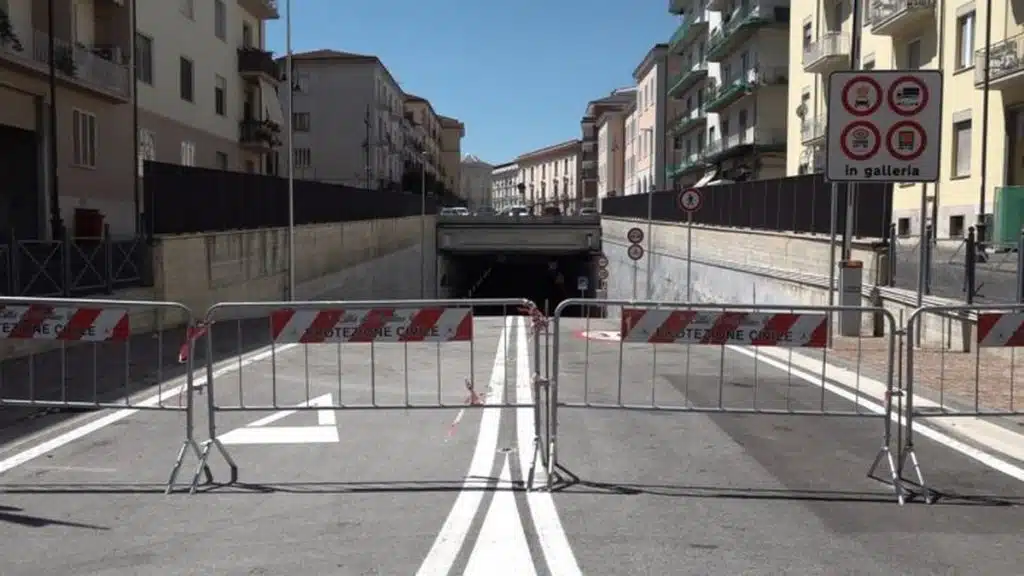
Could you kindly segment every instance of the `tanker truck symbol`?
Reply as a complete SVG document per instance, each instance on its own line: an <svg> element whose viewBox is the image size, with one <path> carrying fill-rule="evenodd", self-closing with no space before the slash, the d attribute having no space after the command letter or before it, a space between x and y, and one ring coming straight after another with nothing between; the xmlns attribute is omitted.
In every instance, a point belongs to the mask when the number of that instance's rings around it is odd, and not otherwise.
<svg viewBox="0 0 1024 576"><path fill-rule="evenodd" d="M869 86L865 85L861 85L855 89L854 102L853 104L855 108L862 109L868 109L872 106L870 100L871 94L871 90Z"/></svg>
<svg viewBox="0 0 1024 576"><path fill-rule="evenodd" d="M911 108L916 106L919 104L921 97L921 88L915 85L906 85L899 88L896 92L896 101L899 106Z"/></svg>

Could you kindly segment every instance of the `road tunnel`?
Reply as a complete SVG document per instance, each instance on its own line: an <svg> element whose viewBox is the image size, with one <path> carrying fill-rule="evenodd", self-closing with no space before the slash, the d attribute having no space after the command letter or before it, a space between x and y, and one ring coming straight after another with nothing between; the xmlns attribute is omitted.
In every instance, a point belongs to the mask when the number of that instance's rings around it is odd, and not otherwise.
<svg viewBox="0 0 1024 576"><path fill-rule="evenodd" d="M594 298L596 281L595 255L584 253L555 255L502 253L498 254L447 254L441 256L441 291L452 298L489 299L496 298L525 298L534 302L542 310L552 313L557 305L567 298ZM504 312L501 307L477 307L474 312L479 315L515 314L513 310ZM577 317L593 313L580 307L570 307L563 315L569 317Z"/></svg>

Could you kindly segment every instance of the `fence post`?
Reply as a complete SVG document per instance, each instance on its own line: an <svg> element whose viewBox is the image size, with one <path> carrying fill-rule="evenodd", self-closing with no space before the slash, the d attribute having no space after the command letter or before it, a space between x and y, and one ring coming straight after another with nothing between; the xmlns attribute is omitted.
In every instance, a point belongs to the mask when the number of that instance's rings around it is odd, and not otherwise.
<svg viewBox="0 0 1024 576"><path fill-rule="evenodd" d="M888 262L889 271L888 280L888 287L896 287L897 253L897 248L896 223L890 223L889 228L889 236L888 249L889 253Z"/></svg>
<svg viewBox="0 0 1024 576"><path fill-rule="evenodd" d="M113 275L114 271L112 242L110 236L110 224L104 224L103 235L101 240L103 253L104 281L105 289L107 294L112 294L114 290L114 280Z"/></svg>
<svg viewBox="0 0 1024 576"><path fill-rule="evenodd" d="M975 281L975 269L977 253L977 243L975 227L969 226L965 249L965 277L966 303L971 306L974 302L976 282Z"/></svg>
<svg viewBox="0 0 1024 576"><path fill-rule="evenodd" d="M934 252L932 243L933 235L933 227L932 223L927 223L925 227L925 234L922 240L922 248L925 252L924 264L925 265L923 289L923 293L927 295L931 295L931 287L933 259Z"/></svg>
<svg viewBox="0 0 1024 576"><path fill-rule="evenodd" d="M10 273L11 295L16 296L22 295L20 279L20 256L21 247L18 243L14 229L11 229L9 240L11 249L9 258L10 266Z"/></svg>
<svg viewBox="0 0 1024 576"><path fill-rule="evenodd" d="M72 240L67 231L66 227L62 227L60 239L61 244L60 248L62 273L61 271L62 285L62 292L64 297L70 297L72 290L72 275L71 271L72 249Z"/></svg>

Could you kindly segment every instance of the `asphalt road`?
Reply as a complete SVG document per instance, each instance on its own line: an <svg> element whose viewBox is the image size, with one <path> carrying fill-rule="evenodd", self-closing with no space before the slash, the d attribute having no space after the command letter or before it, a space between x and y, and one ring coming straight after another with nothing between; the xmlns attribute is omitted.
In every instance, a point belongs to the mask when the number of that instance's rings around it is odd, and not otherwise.
<svg viewBox="0 0 1024 576"><path fill-rule="evenodd" d="M196 495L161 493L185 429L178 414L135 413L13 467L11 458L99 418L91 414L0 451L0 573L7 575L256 574L428 575L567 574L1017 574L1024 554L1018 545L1024 523L1019 507L1024 487L942 446L919 440L933 485L968 487L968 495L948 495L931 507L916 502L898 508L889 487L864 477L880 443L881 420L742 415L649 413L569 408L561 409L558 442L563 479L552 494L521 490L531 458L530 409L472 409L453 427L458 410L352 410L326 414L302 410L255 428L288 428L272 438L323 439L323 428L334 428L338 441L297 444L228 444L240 471L237 486L202 486ZM528 399L530 378L524 330L501 330L501 319L478 319L472 365L467 345L435 346L342 347L322 346L289 349L215 378L213 392L220 405L291 405L326 396L349 405L438 402L439 364L441 400L457 406L466 399L464 380L471 372L486 401ZM650 406L652 389L659 405L719 405L752 406L756 389L758 407L819 406L820 389L735 352L702 347L687 349L660 345L655 360L646 346L629 346L622 354L622 401ZM584 320L565 321L558 382L562 401L619 401L619 344L577 338ZM261 433L238 432L271 413L222 413L216 419L222 440L251 441ZM229 478L223 459L211 457L216 482ZM199 410L198 438L206 439L205 411ZM196 462L190 455L186 477Z"/></svg>

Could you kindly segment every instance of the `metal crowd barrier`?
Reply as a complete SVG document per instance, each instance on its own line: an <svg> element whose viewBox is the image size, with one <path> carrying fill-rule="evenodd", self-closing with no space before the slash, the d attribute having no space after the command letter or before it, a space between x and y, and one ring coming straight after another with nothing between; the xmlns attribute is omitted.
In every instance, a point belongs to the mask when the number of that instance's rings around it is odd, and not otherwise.
<svg viewBox="0 0 1024 576"><path fill-rule="evenodd" d="M1024 416L1024 405L1018 395L1024 393L1024 383L1019 382L1023 359L1018 357L1017 350L1024 346L1024 303L959 306L924 306L915 310L906 321L906 373L905 408L899 412L904 420L905 438L900 440L897 472L904 485L915 483L928 503L936 501L936 493L926 486L915 448L915 424L918 419L959 417L990 418ZM931 345L923 335L923 323L930 314L941 318L960 317L962 322L970 322L967 318L976 315L975 338L967 341L966 350L951 352L952 341ZM914 479L906 479L903 475L908 465L912 468ZM917 370L917 364L923 360L927 362L928 370Z"/></svg>
<svg viewBox="0 0 1024 576"><path fill-rule="evenodd" d="M882 418L881 443L867 475L891 483L900 504L905 498L892 449L894 397L899 396L900 387L896 380L897 322L891 313L881 308L832 306L794 306L668 302L597 299L568 299L559 304L553 315L550 386L550 437L546 443L549 487L557 480L559 415L562 409L601 409L660 412L754 414L788 416ZM862 404L859 377L855 389L826 376L830 360L828 346L830 318L842 312L855 312L883 318L887 328L885 339L885 406L881 411ZM565 329L567 308L587 306L621 307L617 354L592 355L589 337L584 339L582 359L576 354L569 369L562 367L566 340L580 335ZM856 364L859 373L863 346L858 341L844 344L851 353L841 359L843 364ZM793 385L793 371L816 380L817 387ZM589 377L592 368L604 376L599 382L607 384L607 375L614 375L612 387L598 385ZM780 372L758 367L758 355L784 369ZM877 478L874 474L884 459L889 466L889 478ZM726 361L727 353L755 358L753 363ZM820 351L821 359L792 354L797 347L803 351ZM827 390L846 389L853 401L827 394ZM663 382L674 379L671 387ZM772 348L788 350L771 352Z"/></svg>
<svg viewBox="0 0 1024 576"><path fill-rule="evenodd" d="M226 302L216 304L206 311L197 338L205 344L209 439L201 445L200 464L192 481L193 494L213 448L230 466L231 484L238 480L238 467L225 445L233 443L217 429L218 415L229 412L384 410L494 408L537 408L538 402L522 403L509 399L508 375L510 323L509 316L536 309L535 304L526 299L468 299L460 300L410 300L271 302ZM493 367L501 367L504 394L498 399L480 385L493 377L490 363L478 366L476 342L479 326L474 326L474 307L501 307L504 313ZM214 373L213 334L234 329L240 364L228 376ZM261 366L250 368L241 361L244 344L265 344ZM539 353L534 352L534 374L538 373ZM534 377L534 394L538 396L539 379Z"/></svg>
<svg viewBox="0 0 1024 576"><path fill-rule="evenodd" d="M174 302L97 299L0 297L0 325L5 359L0 367L0 408L34 408L61 410L125 409L185 413L184 439L175 459L166 488L167 494L173 490L187 449L202 457L194 435L194 383L191 357L184 358L183 384L168 387L165 381L172 367L182 370L179 365L165 361L163 324L169 317L193 326L195 316L187 306ZM145 337L132 339L132 324L140 321L154 323L146 326ZM155 381L156 395L141 401L136 396L150 390ZM209 469L201 464L196 471L212 479ZM135 366L147 367L136 371Z"/></svg>

